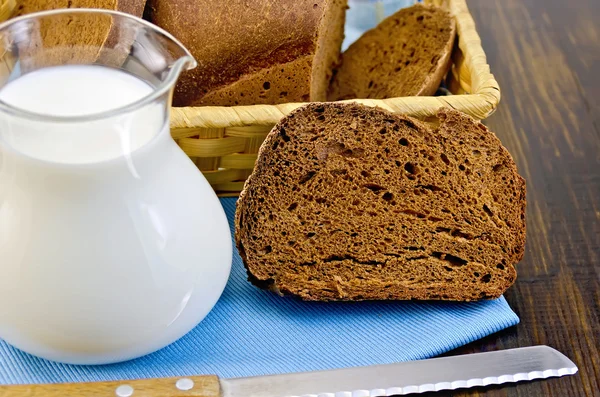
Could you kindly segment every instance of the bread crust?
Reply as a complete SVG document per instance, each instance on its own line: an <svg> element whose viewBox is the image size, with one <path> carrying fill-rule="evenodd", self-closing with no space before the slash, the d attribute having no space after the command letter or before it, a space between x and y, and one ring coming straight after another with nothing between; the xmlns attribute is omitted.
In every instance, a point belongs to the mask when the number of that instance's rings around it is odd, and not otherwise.
<svg viewBox="0 0 600 397"><path fill-rule="evenodd" d="M55 19L55 23L45 22L40 28L40 35L32 42L22 43L20 50L24 53L31 51L37 51L43 46L46 51L42 54L37 54L35 59L24 56L26 67L34 69L42 67L57 66L65 64L91 64L97 61L109 66L120 67L129 54L130 47L134 40L134 32L120 32L118 28L112 21L111 17L104 15L81 15L76 19ZM96 8L119 11L139 17L143 15L146 0L21 0L14 11L14 17L41 11L56 9Z"/></svg>
<svg viewBox="0 0 600 397"><path fill-rule="evenodd" d="M17 7L15 8L13 17L20 16L31 13L36 12L54 9L81 8L97 8L115 10L131 14L141 18L146 4L146 0L20 0Z"/></svg>
<svg viewBox="0 0 600 397"><path fill-rule="evenodd" d="M448 72L451 66L452 56L452 52L454 47L456 35L456 23L453 18L451 21L451 39L447 42L446 46L442 51L437 66L433 72L427 76L423 82L421 89L417 90L415 96L430 96L435 94L442 81Z"/></svg>
<svg viewBox="0 0 600 397"><path fill-rule="evenodd" d="M317 50L317 44L323 19L330 7L344 8L347 0L326 0L277 2L272 0L230 0L216 3L211 0L149 0L146 17L152 22L172 33L187 47L198 61L199 67L182 74L177 85L173 102L174 106L199 106L204 105L225 106L324 100L320 98L311 97L311 64ZM293 79L294 89L286 88ZM308 64L299 60L310 58ZM343 31L339 40L338 51L343 35Z"/></svg>

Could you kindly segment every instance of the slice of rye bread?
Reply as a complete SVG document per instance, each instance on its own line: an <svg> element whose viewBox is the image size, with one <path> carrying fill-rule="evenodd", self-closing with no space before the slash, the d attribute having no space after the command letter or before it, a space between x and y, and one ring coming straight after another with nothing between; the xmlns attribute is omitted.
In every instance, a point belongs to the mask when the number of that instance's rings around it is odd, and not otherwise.
<svg viewBox="0 0 600 397"><path fill-rule="evenodd" d="M523 258L525 239L525 183L509 153L494 134L468 116L457 111L442 109L437 115L439 127L433 127L411 118L356 104L316 104L300 108L281 120L269 134L260 150L256 166L239 199L235 222L235 240L251 281L257 286L309 300L446 300L467 301L498 298L516 279L515 264Z"/></svg>
<svg viewBox="0 0 600 397"><path fill-rule="evenodd" d="M134 41L136 32L130 27L121 29L113 23L112 18L106 15L88 15L80 14L76 16L70 15L43 20L38 26L39 32L31 35L31 39L20 44L22 70L67 64L91 64L97 62L110 66L120 67L129 53L131 45ZM143 16L146 0L19 0L13 16L20 16L36 12L58 9L94 8L120 11L139 17ZM28 56L30 50L33 56Z"/></svg>
<svg viewBox="0 0 600 397"><path fill-rule="evenodd" d="M367 32L347 49L342 56L342 62L331 84L328 96L329 101L357 98L370 98L379 99L408 96L431 95L435 93L447 71L451 60L451 54L455 37L455 20L447 11L440 8L417 4L411 7L403 9L384 20L375 28Z"/></svg>

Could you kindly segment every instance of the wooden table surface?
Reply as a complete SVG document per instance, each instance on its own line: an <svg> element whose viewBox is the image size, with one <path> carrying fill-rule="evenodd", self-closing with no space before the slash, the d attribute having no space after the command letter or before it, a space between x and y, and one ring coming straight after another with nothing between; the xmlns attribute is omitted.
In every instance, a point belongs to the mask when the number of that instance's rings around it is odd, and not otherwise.
<svg viewBox="0 0 600 397"><path fill-rule="evenodd" d="M544 344L550 345L569 356L579 367L579 373L574 376L448 393L419 394L423 397L460 396L587 396L600 396L600 0L469 0L468 4L475 20L492 70L502 89L502 99L498 111L485 122L499 137L515 158L520 172L527 179L527 241L525 258L518 266L518 280L505 296L521 320L520 324L454 351L450 355Z"/></svg>
<svg viewBox="0 0 600 397"><path fill-rule="evenodd" d="M518 280L505 296L522 321L519 325L450 353L455 354L546 344L564 353L580 367L578 375L500 387L483 388L462 392L430 394L436 397L444 395L461 396L600 396L600 0L469 0L468 5L475 19L492 71L501 86L502 100L496 113L485 122L499 137L515 158L520 172L527 179L527 240L524 260L518 266Z"/></svg>

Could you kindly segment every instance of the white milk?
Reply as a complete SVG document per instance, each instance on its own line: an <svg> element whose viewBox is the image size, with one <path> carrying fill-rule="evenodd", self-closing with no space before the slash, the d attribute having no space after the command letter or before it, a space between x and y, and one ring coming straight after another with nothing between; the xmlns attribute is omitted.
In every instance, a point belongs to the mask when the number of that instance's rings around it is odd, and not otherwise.
<svg viewBox="0 0 600 397"><path fill-rule="evenodd" d="M127 73L101 66L65 66L39 70L25 75L3 87L0 91L0 100L19 108L41 114L55 116L85 116L118 109L145 97L153 92L153 88L143 81ZM134 151L146 143L160 131L166 116L162 104L154 104L123 116L87 123L62 124L34 123L12 127L2 132L3 138L19 151L30 156L55 162L74 163L86 163L112 159Z"/></svg>
<svg viewBox="0 0 600 397"><path fill-rule="evenodd" d="M89 122L57 122L27 119L0 111L0 338L30 353L57 361L96 364L129 359L154 351L179 338L202 320L219 298L229 275L232 251L230 231L221 205L201 173L169 136L166 97L129 113ZM82 116L116 109L151 94L153 87L131 75L100 66L60 66L30 73L11 82L0 90L0 100L28 111L55 116Z"/></svg>

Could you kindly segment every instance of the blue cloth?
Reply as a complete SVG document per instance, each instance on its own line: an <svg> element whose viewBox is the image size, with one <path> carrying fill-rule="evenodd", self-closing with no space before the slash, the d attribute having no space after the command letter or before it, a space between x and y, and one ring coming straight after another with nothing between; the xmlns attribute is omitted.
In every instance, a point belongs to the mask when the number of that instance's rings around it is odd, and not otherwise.
<svg viewBox="0 0 600 397"><path fill-rule="evenodd" d="M124 363L100 366L74 366L58 364L28 355L0 341L0 384L63 382L132 379L138 378L203 374L216 374L223 377L232 377L326 369L386 363L427 358L435 356L518 323L519 319L512 311L504 299L472 303L367 302L357 303L314 303L282 298L269 292L258 289L247 282L244 266L236 251L234 255L231 278L220 300L210 314L193 330L177 342L153 354ZM235 209L235 198L221 199L233 229L232 219Z"/></svg>
<svg viewBox="0 0 600 397"><path fill-rule="evenodd" d="M411 6L418 2L422 2L422 0L349 0L348 4L350 8L346 11L345 35L342 46L342 50L344 51L367 31L375 27L384 19L398 11L399 9Z"/></svg>

